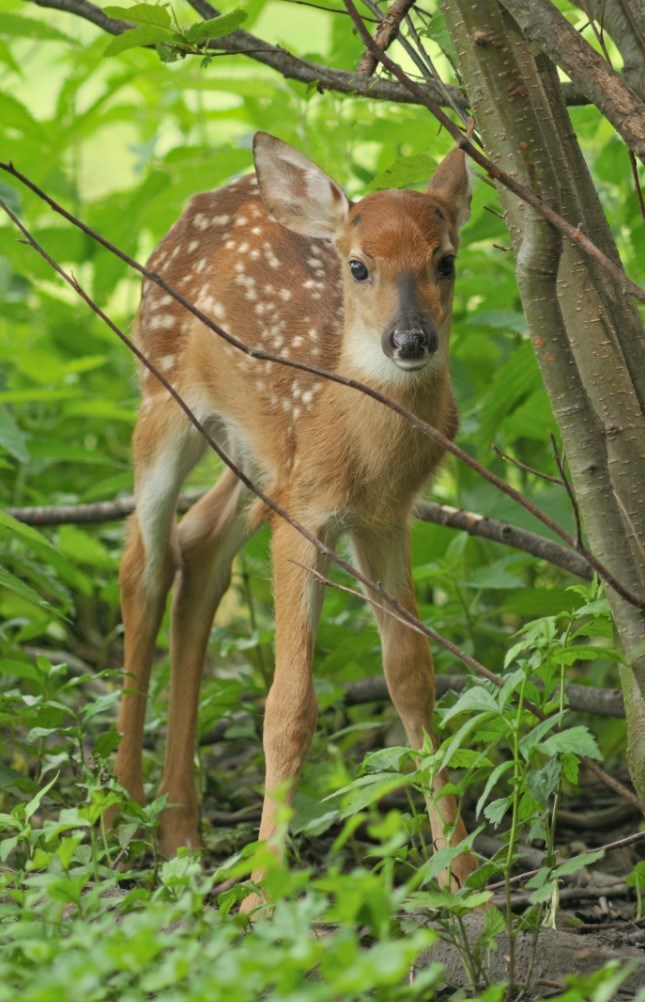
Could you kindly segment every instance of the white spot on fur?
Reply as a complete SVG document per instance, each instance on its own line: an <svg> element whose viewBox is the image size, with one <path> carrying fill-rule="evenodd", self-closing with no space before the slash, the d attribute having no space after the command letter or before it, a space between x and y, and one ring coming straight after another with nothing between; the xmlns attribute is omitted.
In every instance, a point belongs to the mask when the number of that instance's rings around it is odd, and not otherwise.
<svg viewBox="0 0 645 1002"><path fill-rule="evenodd" d="M168 330L172 328L175 324L175 318L169 314L165 314L160 316L156 316L151 319L148 326L151 331Z"/></svg>

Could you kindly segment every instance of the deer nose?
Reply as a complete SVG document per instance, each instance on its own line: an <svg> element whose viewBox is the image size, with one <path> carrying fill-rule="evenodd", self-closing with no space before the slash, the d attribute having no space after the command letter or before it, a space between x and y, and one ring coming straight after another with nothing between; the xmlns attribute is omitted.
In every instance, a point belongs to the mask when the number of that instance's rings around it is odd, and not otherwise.
<svg viewBox="0 0 645 1002"><path fill-rule="evenodd" d="M426 323L420 321L404 324L397 324L390 330L390 338L392 347L391 353L394 358L404 361L410 361L419 360L432 354L437 350L438 344L437 334L434 328Z"/></svg>

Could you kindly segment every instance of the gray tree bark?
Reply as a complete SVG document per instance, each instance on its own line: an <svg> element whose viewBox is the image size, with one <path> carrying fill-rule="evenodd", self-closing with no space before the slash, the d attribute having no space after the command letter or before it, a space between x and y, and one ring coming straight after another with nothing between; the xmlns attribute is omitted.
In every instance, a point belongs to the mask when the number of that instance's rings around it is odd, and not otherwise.
<svg viewBox="0 0 645 1002"><path fill-rule="evenodd" d="M641 595L644 589L645 507L642 502L645 485L645 356L643 330L634 304L615 287L597 265L556 232L538 213L503 189L499 189L515 252L518 284L536 354L568 457L572 480L592 551L604 560L617 579ZM563 104L557 74L547 54L536 52L509 13L511 2L491 0L443 0L443 9L484 145L492 158L591 237L614 260L618 261L616 246ZM609 589L608 595L629 666L622 674L627 716L630 772L639 796L645 801L645 615Z"/></svg>

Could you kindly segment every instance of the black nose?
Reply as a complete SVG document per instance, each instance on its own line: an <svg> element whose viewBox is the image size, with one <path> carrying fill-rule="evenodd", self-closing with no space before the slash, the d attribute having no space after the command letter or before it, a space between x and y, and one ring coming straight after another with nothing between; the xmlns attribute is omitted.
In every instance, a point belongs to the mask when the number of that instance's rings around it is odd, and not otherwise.
<svg viewBox="0 0 645 1002"><path fill-rule="evenodd" d="M391 332L391 340L395 356L404 360L412 360L421 358L436 351L438 344L436 331L425 324L413 324L409 325L396 325Z"/></svg>

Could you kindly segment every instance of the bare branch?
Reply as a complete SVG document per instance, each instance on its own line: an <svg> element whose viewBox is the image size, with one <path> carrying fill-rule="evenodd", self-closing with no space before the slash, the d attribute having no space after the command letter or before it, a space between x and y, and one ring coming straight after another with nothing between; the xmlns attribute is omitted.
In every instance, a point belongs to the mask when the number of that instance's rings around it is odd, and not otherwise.
<svg viewBox="0 0 645 1002"><path fill-rule="evenodd" d="M413 5L416 0L394 0L377 29L374 37L377 43L385 52L397 36L402 20ZM369 77L373 75L378 65L378 61L370 50L366 50L363 55L357 68L359 74Z"/></svg>
<svg viewBox="0 0 645 1002"><path fill-rule="evenodd" d="M565 688L569 709L578 712L623 719L625 715L622 692L616 689L598 689L592 686L569 684ZM389 702L390 698L385 678L381 675L363 678L347 684L341 697L343 704L347 707L357 706L372 703ZM227 717L222 718L199 738L199 746L208 746L226 739L232 725L238 726L257 720L257 715L251 711L239 710ZM451 690L457 693L463 691L469 682L469 675L441 674L435 677L435 691L437 697L441 697ZM61 652L57 655L57 661L67 661L65 654ZM51 653L39 649L35 652L51 657ZM89 668L84 674L90 674Z"/></svg>
<svg viewBox="0 0 645 1002"><path fill-rule="evenodd" d="M225 37L211 41L209 49L233 55L245 55L273 69L285 78L354 96L389 102L413 104L418 103L405 88L390 80L374 79L359 73L339 70L296 57L281 47L273 45L239 28ZM42 7L57 9L82 17L108 33L118 35L135 26L124 21L108 18L100 8L86 0L28 0ZM456 106L466 109L467 102L460 88L455 86L446 86L447 92ZM446 100L443 90L431 81L426 81L421 87L435 100L441 102ZM209 4L194 0L191 5L205 18L218 16L218 11Z"/></svg>
<svg viewBox="0 0 645 1002"><path fill-rule="evenodd" d="M593 576L593 569L583 556L557 543L531 531L475 513L428 501L420 501L415 505L414 513L418 519L446 526L527 552L540 559L545 560L583 579L590 580Z"/></svg>
<svg viewBox="0 0 645 1002"><path fill-rule="evenodd" d="M347 378L318 366L249 347L230 334L161 277L136 261L71 214L10 163L0 163L0 167L26 185L55 211L131 266L150 281L162 288L203 324L238 350L252 358L268 361L301 371L306 371L365 394L400 415L415 428L438 444L443 450L454 455L485 479L521 505L570 546L576 545L573 537L547 514L523 495L480 464L438 430L386 396L357 380ZM645 600L624 587L597 557L585 548L579 548L580 552L603 580L632 605L645 609ZM168 381L154 370L159 380L179 404L196 428L200 424ZM0 205L25 235L30 243L41 255L45 253L1 198ZM93 310L99 310L74 281L47 255L46 260L75 288ZM133 343L100 311L100 316L129 347ZM233 468L230 461L207 433L202 434L229 467ZM137 357L145 358L133 344L131 349ZM153 372L154 367L146 360L142 363ZM271 502L268 507L281 514L276 505ZM248 487L246 475L240 473L239 477ZM310 535L303 529L303 533L311 542Z"/></svg>
<svg viewBox="0 0 645 1002"><path fill-rule="evenodd" d="M340 93L382 101L409 104L424 104L401 84L390 80L367 78L359 73L339 70L296 57L279 46L273 45L245 31L239 29L223 38L212 41L211 48L233 55L244 55L271 68L287 79L315 85ZM86 0L27 0L41 7L61 10L89 21L110 34L120 34L134 26L127 22L107 17L100 7ZM453 85L436 86L432 81L426 81L421 87L425 93L442 105L450 95L450 104L463 110L467 109L467 101L461 89ZM587 98L573 87L565 84L563 88L568 105L588 104ZM191 5L205 18L217 17L218 11L203 0L191 0Z"/></svg>
<svg viewBox="0 0 645 1002"><path fill-rule="evenodd" d="M423 521L445 526L518 549L558 566L570 573L587 580L593 578L593 570L585 558L579 554L541 535L508 523L489 518L483 515L428 501L418 501L414 510L415 517ZM73 505L51 506L17 507L5 509L8 514L20 521L35 526L70 524L96 524L123 519L135 511L135 499L132 495L108 501ZM182 494L178 500L177 511L184 512L202 497L204 492L196 491Z"/></svg>
<svg viewBox="0 0 645 1002"><path fill-rule="evenodd" d="M613 261L576 226L572 225L532 191L518 182L477 149L472 142L463 135L460 130L438 104L426 96L421 87L410 78L374 41L365 27L352 0L343 0L363 40L387 70L423 104L455 139L460 147L494 179L534 208L558 230L575 242L583 251L599 263L618 283L625 292L645 303L645 291L627 277L623 269Z"/></svg>

